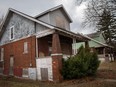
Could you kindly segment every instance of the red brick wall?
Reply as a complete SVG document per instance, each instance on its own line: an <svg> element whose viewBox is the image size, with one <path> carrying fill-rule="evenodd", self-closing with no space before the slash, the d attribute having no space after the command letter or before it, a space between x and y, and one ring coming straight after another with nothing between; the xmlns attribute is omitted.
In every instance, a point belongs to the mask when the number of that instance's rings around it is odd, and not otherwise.
<svg viewBox="0 0 116 87"><path fill-rule="evenodd" d="M53 51L52 49L52 54L57 54L56 55L52 55L52 62L53 76L53 81L58 82L60 82L62 79L61 71L62 69L62 55L57 55L58 54L60 54L62 52L61 47L59 36L59 34L58 33L54 33L52 39L52 45Z"/></svg>
<svg viewBox="0 0 116 87"><path fill-rule="evenodd" d="M35 55L36 51L36 48L35 50L36 46L36 37L34 36L32 36L25 39L23 39L7 44L2 46L4 49L4 74L8 75L9 73L10 60L10 56L13 56L14 58L14 75L18 76L22 76L22 68L26 68L30 67L30 64L31 62L32 64L31 68L32 67L35 67L36 66L35 62L36 63L35 59L36 53ZM28 42L28 53L24 54L24 42Z"/></svg>

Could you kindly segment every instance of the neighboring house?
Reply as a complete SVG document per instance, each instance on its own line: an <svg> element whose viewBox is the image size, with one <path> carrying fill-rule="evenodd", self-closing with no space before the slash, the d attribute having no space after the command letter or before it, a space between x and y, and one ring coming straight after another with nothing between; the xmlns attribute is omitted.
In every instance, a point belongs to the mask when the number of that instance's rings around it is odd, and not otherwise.
<svg viewBox="0 0 116 87"><path fill-rule="evenodd" d="M32 17L13 9L9 9L9 10L3 24L0 34L0 74L16 76L17 77L21 77L33 79L44 80L57 81L61 81L62 79L60 72L62 68L62 60L63 56L64 58L70 55L75 54L75 50L72 54L72 43L87 41L88 39L82 35L81 34L77 34L70 31L70 24L72 21L70 17L62 5L55 7L46 11L35 17Z"/></svg>
<svg viewBox="0 0 116 87"><path fill-rule="evenodd" d="M101 32L95 32L97 33L93 33L85 35L86 37L90 38L90 41L88 42L89 46L91 49L92 51L94 47L95 48L98 54L99 59L104 61L105 59L106 57L107 59L107 55L110 53L108 52L110 48L113 48L111 46L107 45L103 35ZM76 43L76 45L73 45L73 48L78 50L81 45L84 45L85 47L85 43L81 42L82 43Z"/></svg>

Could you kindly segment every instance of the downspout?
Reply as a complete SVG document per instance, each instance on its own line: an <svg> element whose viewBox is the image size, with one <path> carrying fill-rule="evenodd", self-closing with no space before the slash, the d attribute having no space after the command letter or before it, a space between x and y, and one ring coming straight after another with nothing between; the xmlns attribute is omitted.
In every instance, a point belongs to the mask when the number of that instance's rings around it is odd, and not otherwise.
<svg viewBox="0 0 116 87"><path fill-rule="evenodd" d="M37 78L38 76L37 72L38 74L37 68L37 64L38 52L38 41L36 35L35 37L36 41L35 45L36 43L35 48L36 54L35 59L35 63L36 67L35 65L36 73L36 80L39 79ZM34 26L35 26L35 34L36 32L36 22Z"/></svg>

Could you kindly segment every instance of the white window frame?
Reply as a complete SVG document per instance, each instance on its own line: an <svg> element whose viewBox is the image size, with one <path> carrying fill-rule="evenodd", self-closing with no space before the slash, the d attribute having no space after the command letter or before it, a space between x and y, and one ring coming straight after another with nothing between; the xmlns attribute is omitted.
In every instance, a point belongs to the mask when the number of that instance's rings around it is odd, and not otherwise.
<svg viewBox="0 0 116 87"><path fill-rule="evenodd" d="M23 51L24 55L26 53L28 53L28 42L24 42L24 53Z"/></svg>
<svg viewBox="0 0 116 87"><path fill-rule="evenodd" d="M1 48L1 56L0 61L4 61L4 48Z"/></svg>
<svg viewBox="0 0 116 87"><path fill-rule="evenodd" d="M10 27L10 40L13 40L14 38L14 25ZM11 38L11 32L12 34L11 29L13 29L13 38Z"/></svg>

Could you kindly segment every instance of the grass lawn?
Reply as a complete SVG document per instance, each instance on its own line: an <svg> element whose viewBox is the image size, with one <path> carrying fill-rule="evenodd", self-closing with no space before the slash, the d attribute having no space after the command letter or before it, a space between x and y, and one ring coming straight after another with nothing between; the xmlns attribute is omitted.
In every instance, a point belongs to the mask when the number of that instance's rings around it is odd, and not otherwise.
<svg viewBox="0 0 116 87"><path fill-rule="evenodd" d="M1 77L0 75L0 87L116 87L116 62L111 62L113 63L105 63L101 64L98 70L96 77L88 77L80 79L72 80L66 80L61 83L44 82L36 81L29 80L19 79L11 77ZM108 79L113 79L113 81L109 80L105 80Z"/></svg>

